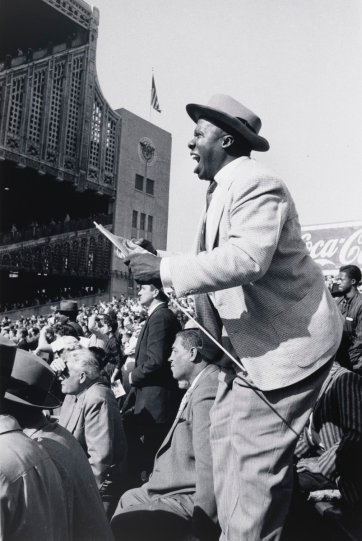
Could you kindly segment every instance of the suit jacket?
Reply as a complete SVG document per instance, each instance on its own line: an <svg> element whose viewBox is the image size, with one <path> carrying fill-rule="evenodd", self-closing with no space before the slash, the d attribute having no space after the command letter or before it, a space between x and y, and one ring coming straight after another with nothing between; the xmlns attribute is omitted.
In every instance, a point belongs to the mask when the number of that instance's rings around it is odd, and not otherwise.
<svg viewBox="0 0 362 541"><path fill-rule="evenodd" d="M146 321L138 338L135 353L135 367L132 372L132 386L136 388L135 409L134 414L142 414L144 418L157 423L165 423L173 419L180 397L180 393L176 382L173 377L168 359L171 353L171 349L177 333L181 327L174 313L164 304L159 304L151 314Z"/></svg>
<svg viewBox="0 0 362 541"><path fill-rule="evenodd" d="M172 282L178 295L214 293L213 300L216 310L233 348L256 385L265 391L290 385L305 378L326 363L336 352L341 338L342 328L341 320L332 297L325 286L321 270L312 260L301 237L301 231L295 206L287 187L279 178L252 159L242 158L233 163L227 182L220 185L221 192L215 212L210 238L214 240L212 251L198 253L199 249L203 215L201 220L193 254L170 256L169 263ZM209 308L205 313L205 295L195 296L196 312L201 321L207 325L212 316Z"/></svg>
<svg viewBox="0 0 362 541"><path fill-rule="evenodd" d="M66 395L60 412L59 424L66 428L80 443L87 455L99 489L101 490L104 484L108 484L116 479L125 471L126 463L126 441L120 413L117 402L110 388L100 381L96 381L80 395Z"/></svg>
<svg viewBox="0 0 362 541"><path fill-rule="evenodd" d="M190 392L189 398L184 405L180 416L172 426L156 455L153 471L148 482L144 485L147 489L150 495L174 496L181 493L194 495L194 514L208 517L215 525L217 521L216 504L214 494L210 440L210 420L209 413L214 401L218 385L219 368L214 365L208 365Z"/></svg>
<svg viewBox="0 0 362 541"><path fill-rule="evenodd" d="M1 414L0 420L0 539L8 541L75 541L70 526L71 519L67 505L67 496L58 470L48 453L35 442L23 434L17 421L12 416Z"/></svg>
<svg viewBox="0 0 362 541"><path fill-rule="evenodd" d="M93 473L83 450L75 438L64 428L56 422L44 421L39 427L23 429L25 434L39 443L40 447L45 449L57 467L60 474L62 485L67 496L66 501L68 512L70 529L73 541L113 541L112 533L103 506Z"/></svg>

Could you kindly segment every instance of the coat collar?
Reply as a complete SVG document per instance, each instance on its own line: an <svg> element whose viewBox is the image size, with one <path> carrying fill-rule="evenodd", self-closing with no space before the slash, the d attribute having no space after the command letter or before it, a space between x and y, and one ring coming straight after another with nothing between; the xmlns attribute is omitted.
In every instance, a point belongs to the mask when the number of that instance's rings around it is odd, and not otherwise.
<svg viewBox="0 0 362 541"><path fill-rule="evenodd" d="M172 437L174 431L179 421L180 416L190 402L190 399L197 388L204 379L206 377L210 374L216 371L219 371L219 367L213 364L209 364L205 368L193 387L189 391L188 398L184 403L181 410L179 410L173 423L169 431L159 449L156 456L157 457L161 452L164 447L167 446Z"/></svg>
<svg viewBox="0 0 362 541"><path fill-rule="evenodd" d="M83 404L87 393L93 386L101 382L97 379L89 386L85 389L78 395L69 395L67 401L63 403L62 409L65 405L65 411L61 412L62 422L61 424L71 432L75 429L83 408Z"/></svg>
<svg viewBox="0 0 362 541"><path fill-rule="evenodd" d="M208 223L208 229L210 226L210 237L213 247L217 238L219 226L222 215L225 205L225 201L226 195L235 179L235 173L243 162L250 160L250 158L246 156L242 156L225 165L215 176L215 180L218 185L215 191L215 195L212 202L213 206L213 219L211 223ZM194 253L199 253L200 239L204 222L206 218L206 205L205 205L199 222L194 247Z"/></svg>
<svg viewBox="0 0 362 541"><path fill-rule="evenodd" d="M146 328L148 327L149 321L156 312L163 308L167 308L168 307L166 303L160 303L159 306L158 304L147 318L142 328L138 338L135 350L135 357L137 361L137 358L138 353Z"/></svg>

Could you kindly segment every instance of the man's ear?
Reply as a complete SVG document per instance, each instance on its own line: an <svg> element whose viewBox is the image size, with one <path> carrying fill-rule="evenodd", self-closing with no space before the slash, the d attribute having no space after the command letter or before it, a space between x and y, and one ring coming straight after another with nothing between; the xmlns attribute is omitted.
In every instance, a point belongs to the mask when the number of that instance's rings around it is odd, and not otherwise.
<svg viewBox="0 0 362 541"><path fill-rule="evenodd" d="M190 358L191 362L197 361L196 360L198 356L198 351L196 347L192 347L190 350Z"/></svg>
<svg viewBox="0 0 362 541"><path fill-rule="evenodd" d="M222 142L221 144L222 148L226 149L231 147L235 141L233 136L229 134L227 134L222 138Z"/></svg>
<svg viewBox="0 0 362 541"><path fill-rule="evenodd" d="M81 384L85 382L86 380L86 374L83 372L81 372L79 376L79 381Z"/></svg>
<svg viewBox="0 0 362 541"><path fill-rule="evenodd" d="M155 299L159 294L160 290L156 287L155 286L152 292L153 294L153 298Z"/></svg>

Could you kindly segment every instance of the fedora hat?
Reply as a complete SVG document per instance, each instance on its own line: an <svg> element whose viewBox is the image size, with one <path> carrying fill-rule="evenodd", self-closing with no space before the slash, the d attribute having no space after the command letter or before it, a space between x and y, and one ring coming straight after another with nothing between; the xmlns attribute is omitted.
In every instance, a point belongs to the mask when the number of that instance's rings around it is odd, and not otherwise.
<svg viewBox="0 0 362 541"><path fill-rule="evenodd" d="M222 94L217 94L212 96L207 105L202 105L193 103L186 105L187 114L197 123L200 118L204 118L215 124L237 138L241 137L249 142L253 150L262 151L266 151L270 148L267 140L259 135L262 123L260 119L257 115L230 96Z"/></svg>
<svg viewBox="0 0 362 541"><path fill-rule="evenodd" d="M25 405L47 409L52 409L60 406L60 401L54 396L50 392L56 374L51 370L46 362L39 357L25 350L17 349L11 375L8 381L6 391L4 398Z"/></svg>
<svg viewBox="0 0 362 541"><path fill-rule="evenodd" d="M4 336L0 335L0 398L4 398L4 395L8 385L11 375L17 350L16 344Z"/></svg>
<svg viewBox="0 0 362 541"><path fill-rule="evenodd" d="M77 301L71 300L64 300L60 302L59 311L59 312L63 313L63 312L67 313L72 312L77 312L78 310L78 305Z"/></svg>

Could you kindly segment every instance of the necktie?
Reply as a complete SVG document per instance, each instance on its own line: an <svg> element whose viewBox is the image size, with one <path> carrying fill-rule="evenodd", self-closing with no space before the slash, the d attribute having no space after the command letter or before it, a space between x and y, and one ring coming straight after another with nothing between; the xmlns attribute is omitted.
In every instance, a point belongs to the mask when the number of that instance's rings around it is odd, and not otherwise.
<svg viewBox="0 0 362 541"><path fill-rule="evenodd" d="M211 181L206 193L206 207L205 218L202 227L200 238L200 251L205 251L206 249L206 227L207 211L209 207L212 197L212 195L214 191L217 186L217 182L215 180Z"/></svg>

